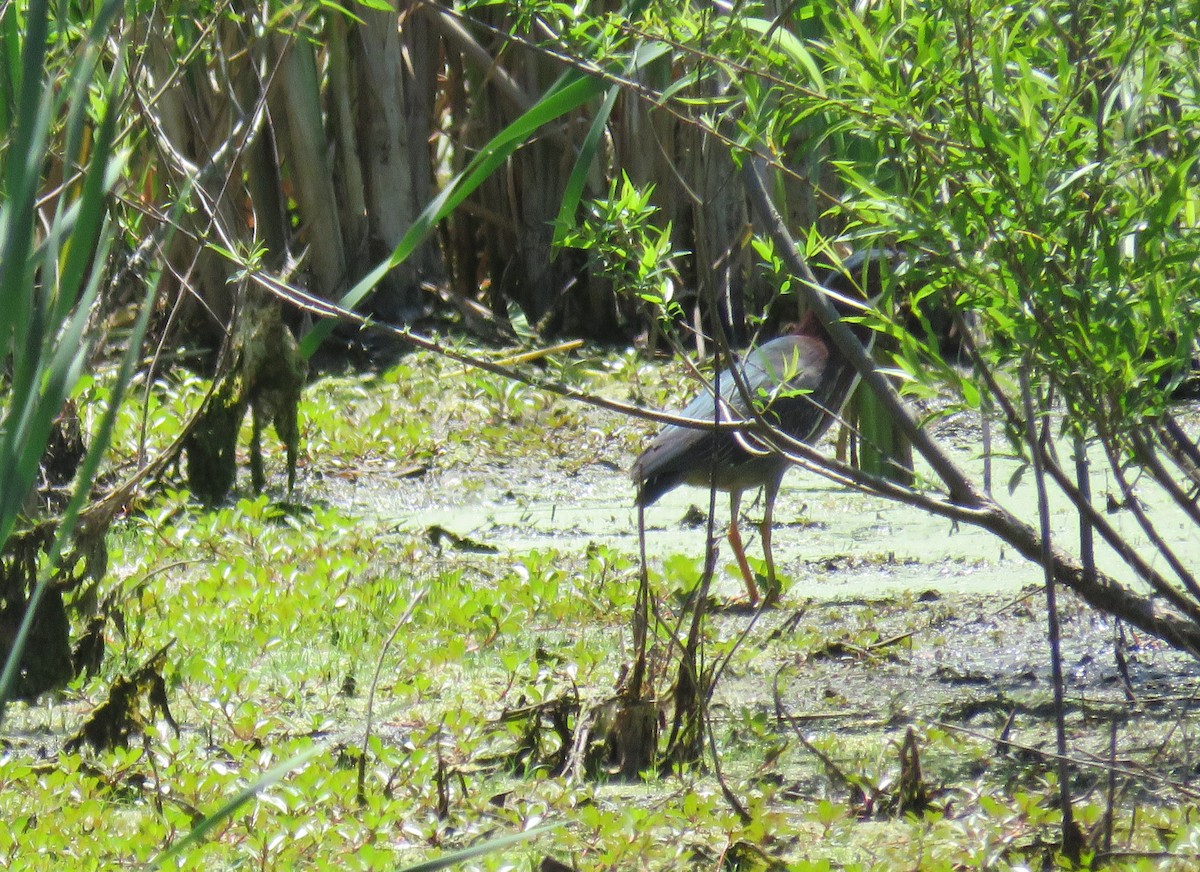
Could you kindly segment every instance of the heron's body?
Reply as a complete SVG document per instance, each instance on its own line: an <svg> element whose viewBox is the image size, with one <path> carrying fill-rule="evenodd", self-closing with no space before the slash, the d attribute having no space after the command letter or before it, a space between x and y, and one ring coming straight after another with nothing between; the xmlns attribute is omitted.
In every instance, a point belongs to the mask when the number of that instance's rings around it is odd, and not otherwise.
<svg viewBox="0 0 1200 872"><path fill-rule="evenodd" d="M797 328L797 333L776 338L749 353L739 364L751 403L746 398L730 370L723 371L716 381L720 383L722 422L753 419L753 402L766 420L797 440L808 442L819 438L827 429L846 396L854 372L840 355L832 354L817 321L810 317ZM762 486L781 478L789 463L783 456L756 444L753 436L731 430L717 431L670 425L657 434L634 464L630 474L639 485L638 504L649 505L681 483L732 492ZM679 415L700 421L715 421L715 404L711 390L699 393Z"/></svg>
<svg viewBox="0 0 1200 872"><path fill-rule="evenodd" d="M815 316L810 313L793 330L754 349L736 364L748 390L743 391L729 368L713 381L719 382L721 421L752 420L756 409L765 421L797 441L814 443L833 423L854 387L855 373L849 361L838 351ZM771 539L774 501L790 461L745 431L705 429L670 425L657 434L634 463L630 473L638 488L637 505L648 506L679 485L687 484L729 492L732 515L728 534L752 604L758 601L757 584L746 560L738 526L741 495L746 489L764 488L764 518L760 528L772 596L776 588ZM696 396L682 412L680 416L701 421L714 421L719 417L712 387ZM846 260L846 267L863 271L880 260L893 258L889 253L873 253ZM845 277L834 273L826 286L861 297L858 287L837 287ZM854 330L865 341L863 327Z"/></svg>

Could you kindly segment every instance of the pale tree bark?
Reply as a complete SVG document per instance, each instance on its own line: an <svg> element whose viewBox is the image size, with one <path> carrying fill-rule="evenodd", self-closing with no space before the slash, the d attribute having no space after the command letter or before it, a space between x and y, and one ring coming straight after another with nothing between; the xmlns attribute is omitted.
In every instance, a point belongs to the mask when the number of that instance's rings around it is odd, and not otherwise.
<svg viewBox="0 0 1200 872"><path fill-rule="evenodd" d="M740 344L747 334L746 315L767 301L756 299L748 254L747 241L748 216L745 196L727 147L699 130L691 129L685 132L685 138L696 138L688 153L687 178L700 197L694 208L692 227L695 278L701 299L710 302L713 330L718 320L726 340Z"/></svg>
<svg viewBox="0 0 1200 872"><path fill-rule="evenodd" d="M511 298L536 321L545 319L552 329L600 335L612 333L618 320L611 284L590 273L585 259L570 251L554 251L548 222L557 214L563 188L586 123L582 116L550 126L535 141L530 143L444 223L451 301L472 322L490 334L507 318L506 305ZM561 66L493 35L484 28L441 7L426 3L416 7L446 42L446 81L443 93L450 120L450 137L456 145L447 155L451 171L457 175L483 143L536 102L536 98L562 71ZM591 169L589 194L604 192L607 178L598 161ZM490 317L477 301L481 286L489 288ZM517 180L536 179L533 188L519 188Z"/></svg>
<svg viewBox="0 0 1200 872"><path fill-rule="evenodd" d="M250 204L253 236L265 248L264 265L271 271L281 270L287 259L289 244L289 229L274 128L268 122L258 126L240 156ZM242 51L234 53L227 63L239 115L246 118L256 112L265 97L265 82L274 72L273 58L265 42L257 41ZM229 45L243 44L239 24L227 19L222 24L224 42Z"/></svg>
<svg viewBox="0 0 1200 872"><path fill-rule="evenodd" d="M328 298L336 298L350 283L326 134L321 112L321 98L314 51L309 41L276 33L271 41L280 60L279 69L270 91L270 102L277 135L301 219L300 237L308 252L306 261L312 282L311 290Z"/></svg>
<svg viewBox="0 0 1200 872"><path fill-rule="evenodd" d="M430 140L434 125L434 98L439 68L439 40L425 16L416 15L406 2L402 19L396 11L360 10L362 22L353 29L348 45L351 71L355 82L357 149L363 189L362 198L368 221L367 260L372 264L389 255L433 196L434 176ZM428 240L386 278L377 290L371 309L388 320L402 322L417 314L423 299L421 281L440 281L443 276L440 254L433 240Z"/></svg>
<svg viewBox="0 0 1200 872"><path fill-rule="evenodd" d="M165 197L166 191L179 191L186 184L188 176L209 163L209 157L228 136L229 115L220 108L221 100L207 87L210 81L201 58L192 60L189 69L181 70L169 47L174 41L170 24L159 10L149 18L145 52L134 83L143 114L154 132L148 146L157 151L157 159L148 159L151 166L157 167L151 179ZM234 295L227 283L229 268L221 257L203 245L212 219L206 213L189 211L180 216L181 232L173 233L165 253L168 266L163 279L163 298L176 301L172 319L210 348L221 343L234 308ZM233 226L237 221L232 195L218 198L212 211Z"/></svg>
<svg viewBox="0 0 1200 872"><path fill-rule="evenodd" d="M572 251L556 251L552 246L553 226L577 152L570 144L581 139L586 128L583 116L572 115L552 123L513 155L505 166L486 181L471 199L468 213L482 243L484 264L491 282L490 302L497 317L506 318L506 301L516 301L532 324L542 322L551 329L563 329L563 295L580 292L577 282L583 274L582 258ZM521 111L508 100L492 99L491 76L468 67L466 88L470 102L462 146L469 150L482 145L517 117ZM497 37L484 45L489 54L504 65L512 84L523 94L542 95L563 71L561 64ZM502 7L484 7L477 17L501 29L507 27Z"/></svg>
<svg viewBox="0 0 1200 872"><path fill-rule="evenodd" d="M329 84L328 103L329 127L335 158L335 186L344 246L349 262L358 272L367 261L368 217L362 164L359 152L355 114L358 102L355 96L358 86L350 58L349 41L350 24L342 15L331 15L327 35Z"/></svg>

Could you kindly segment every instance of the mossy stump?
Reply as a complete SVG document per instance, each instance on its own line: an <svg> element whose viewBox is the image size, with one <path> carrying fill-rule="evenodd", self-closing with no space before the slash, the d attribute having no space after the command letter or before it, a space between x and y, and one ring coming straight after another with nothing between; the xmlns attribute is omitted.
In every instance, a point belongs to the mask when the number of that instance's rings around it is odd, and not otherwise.
<svg viewBox="0 0 1200 872"><path fill-rule="evenodd" d="M261 445L262 430L270 421L287 452L288 491L294 489L299 438L298 405L307 370L291 332L283 322L279 302L264 298L246 306L236 321L231 341L230 366L216 377L212 393L186 441L188 483L193 493L210 506L224 500L235 486L237 475L237 439L248 408L252 415L250 458L252 485L257 494L263 490L265 482Z"/></svg>

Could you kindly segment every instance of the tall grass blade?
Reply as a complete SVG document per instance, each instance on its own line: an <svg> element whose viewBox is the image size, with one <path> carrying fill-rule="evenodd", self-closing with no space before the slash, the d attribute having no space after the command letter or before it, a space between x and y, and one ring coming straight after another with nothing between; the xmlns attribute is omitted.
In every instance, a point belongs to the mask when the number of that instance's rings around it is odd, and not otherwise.
<svg viewBox="0 0 1200 872"><path fill-rule="evenodd" d="M289 773L305 765L326 749L324 745L318 744L278 764L232 797L216 811L202 819L187 835L151 860L147 865L151 868L158 868L179 858L187 851L199 843L218 825L231 817L260 793L279 782Z"/></svg>
<svg viewBox="0 0 1200 872"><path fill-rule="evenodd" d="M25 41L18 127L13 131L3 176L9 198L0 210L0 310L7 315L0 338L12 366L0 434L0 543L7 543L39 474L39 466L56 419L82 375L92 347L87 335L89 320L103 280L112 233L105 204L109 190L119 175L124 156L114 156L116 106L124 89L123 63L117 63L106 87L104 111L80 185L81 197L68 206L58 206L42 241L35 242L33 228L35 205L51 123L63 105L56 99L57 85L40 67L34 70L30 59L46 59L46 3L30 3ZM0 724L2 720L38 608L94 483L126 384L131 378L151 312L146 304L139 315L105 414L76 475L74 491L62 515L0 674ZM82 125L98 48L119 4L109 0L90 33L90 42L76 66L67 126ZM69 198L68 188L59 196Z"/></svg>
<svg viewBox="0 0 1200 872"><path fill-rule="evenodd" d="M469 860L496 852L528 840L542 834L561 827L562 823L552 823L538 826L519 833L487 840L471 847L449 853L436 858L413 865L403 867L397 872L433 872L454 867Z"/></svg>

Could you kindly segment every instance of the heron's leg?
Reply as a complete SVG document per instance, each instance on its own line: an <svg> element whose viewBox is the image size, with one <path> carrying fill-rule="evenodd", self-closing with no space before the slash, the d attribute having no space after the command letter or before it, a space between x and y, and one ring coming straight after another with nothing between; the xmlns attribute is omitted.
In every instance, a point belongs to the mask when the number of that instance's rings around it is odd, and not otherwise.
<svg viewBox="0 0 1200 872"><path fill-rule="evenodd" d="M743 543L738 526L738 521L740 510L741 491L735 489L731 491L730 498L731 518L728 533L728 539L747 588L750 605L757 605L759 595L753 574L746 559Z"/></svg>
<svg viewBox="0 0 1200 872"><path fill-rule="evenodd" d="M768 581L767 602L772 603L779 598L779 584L777 580L772 548L773 509L780 487L782 476L777 476L767 480L764 484L764 514L760 529L761 540L767 569Z"/></svg>

